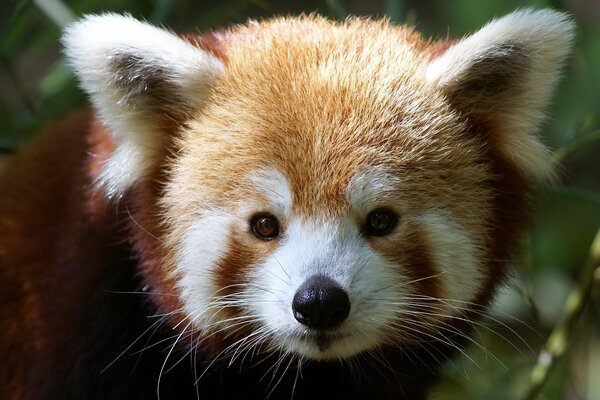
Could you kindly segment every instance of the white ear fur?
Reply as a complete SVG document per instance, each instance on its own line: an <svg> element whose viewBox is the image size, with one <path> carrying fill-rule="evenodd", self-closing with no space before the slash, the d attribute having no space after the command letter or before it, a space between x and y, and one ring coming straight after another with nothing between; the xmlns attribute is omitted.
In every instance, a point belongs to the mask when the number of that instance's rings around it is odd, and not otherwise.
<svg viewBox="0 0 600 400"><path fill-rule="evenodd" d="M465 114L483 114L499 127L502 138L497 141L501 151L506 155L532 180L539 181L552 177L552 169L547 150L537 139L537 130L544 117L543 111L560 76L560 71L569 53L574 36L574 24L568 15L551 10L536 11L527 9L517 11L487 24L477 32L459 41L428 65L426 72L427 79L443 91L449 99Z"/></svg>
<svg viewBox="0 0 600 400"><path fill-rule="evenodd" d="M139 21L127 15L103 14L88 16L68 26L63 37L65 52L84 90L88 93L102 120L110 129L116 140L117 147L103 168L99 181L110 197L119 196L137 181L145 177L163 154L164 134L159 127L164 120L178 120L201 107L213 82L224 71L222 62L209 53L191 44L170 32Z"/></svg>

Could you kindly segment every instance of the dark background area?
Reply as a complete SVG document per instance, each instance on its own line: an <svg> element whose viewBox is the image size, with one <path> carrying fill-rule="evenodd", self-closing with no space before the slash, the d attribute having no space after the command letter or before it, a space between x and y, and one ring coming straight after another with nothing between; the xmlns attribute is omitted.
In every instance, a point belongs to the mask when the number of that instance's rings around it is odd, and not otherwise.
<svg viewBox="0 0 600 400"><path fill-rule="evenodd" d="M137 17L181 31L203 30L276 15L318 12L333 18L344 19L346 15L388 16L395 22L413 25L428 37L460 36L473 31L492 18L523 7L551 7L571 12L579 25L575 48L548 114L549 118L542 131L543 140L553 149L556 161L560 164L560 183L541 188L534 229L523 245L523 258L515 264L515 274L507 288L501 293L490 317L478 328L472 344L461 358L445 364L442 381L431 395L431 399L503 399L526 398L569 399L600 399L600 271L590 258L592 242L600 226L600 0L541 1L499 0L454 0L300 1L250 0L197 1L187 0L87 0L71 1L49 0L2 1L0 14L0 158L13 152L28 141L50 121L62 117L86 103L62 55L59 40L62 26L71 19L85 14L105 11L128 12ZM558 359L549 358L554 351ZM547 371L544 361L550 360Z"/></svg>

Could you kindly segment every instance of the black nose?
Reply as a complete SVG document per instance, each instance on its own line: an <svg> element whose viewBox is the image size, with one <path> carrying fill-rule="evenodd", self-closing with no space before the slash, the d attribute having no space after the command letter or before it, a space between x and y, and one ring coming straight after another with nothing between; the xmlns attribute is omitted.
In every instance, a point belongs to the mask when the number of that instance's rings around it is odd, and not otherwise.
<svg viewBox="0 0 600 400"><path fill-rule="evenodd" d="M348 316L350 309L350 302L347 293L337 285L335 281L325 276L317 275L306 280L297 291L293 299L292 306L294 316L297 321L310 328L319 330L323 330L335 327L344 321Z"/></svg>

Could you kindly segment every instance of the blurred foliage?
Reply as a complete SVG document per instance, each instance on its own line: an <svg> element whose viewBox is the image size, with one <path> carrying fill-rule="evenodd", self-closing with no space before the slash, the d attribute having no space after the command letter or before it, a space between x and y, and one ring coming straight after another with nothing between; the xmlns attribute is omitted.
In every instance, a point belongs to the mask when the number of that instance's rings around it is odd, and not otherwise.
<svg viewBox="0 0 600 400"><path fill-rule="evenodd" d="M463 357L446 363L441 382L431 395L431 399L508 399L527 398L556 399L600 399L600 288L600 270L595 266L584 269L592 240L600 224L600 4L597 0L546 1L502 0L485 1L477 0L379 0L367 2L356 0L304 0L300 1L248 0L197 1L185 0L81 0L62 3L58 0L12 0L0 4L0 122L0 153L9 153L27 141L49 121L59 118L86 102L60 52L60 25L72 15L105 11L128 12L137 17L181 31L203 30L244 21L248 18L316 11L333 18L342 19L349 14L379 16L387 15L395 22L412 24L426 35L435 37L458 36L471 32L493 17L524 7L551 7L567 10L576 17L579 29L575 50L549 112L550 118L542 134L561 164L560 183L541 190L538 213L521 262L516 263L515 275L507 289L500 295L491 315L478 329ZM548 353L540 352L551 332L560 333L566 319L571 318L563 354L552 365L543 384L533 390L532 369L546 365ZM567 295L584 291L587 279L590 296L584 296L578 313L564 306Z"/></svg>

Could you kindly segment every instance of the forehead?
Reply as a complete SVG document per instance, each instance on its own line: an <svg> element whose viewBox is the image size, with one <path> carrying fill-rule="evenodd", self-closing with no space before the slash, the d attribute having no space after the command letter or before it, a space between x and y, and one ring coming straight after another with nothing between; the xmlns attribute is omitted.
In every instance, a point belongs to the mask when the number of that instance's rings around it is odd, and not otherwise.
<svg viewBox="0 0 600 400"><path fill-rule="evenodd" d="M239 177L251 177L256 171L269 170L279 171L286 179L295 204L310 214L324 209L339 210L347 204L347 191L356 177L376 167L398 176L418 162L421 169L425 168L427 154L439 160L448 147L448 132L457 129L451 115L441 98L431 91L424 81L421 63L423 45L417 36L405 28L392 27L385 23L354 20L340 26L321 19L309 18L304 20L274 21L259 29L252 25L242 27L226 36L227 62L226 75L216 86L214 100L200 117L191 123L186 146L192 154L201 155L193 169L218 181L220 186L239 192Z"/></svg>
<svg viewBox="0 0 600 400"><path fill-rule="evenodd" d="M307 186L303 191L307 194L303 196L294 195L290 182L298 183L296 179L290 179L278 170L271 168L258 169L249 176L250 185L249 189L254 195L259 194L270 206L274 206L277 211L287 215L293 212L298 213L322 214L326 211L335 214L350 209L360 213L367 213L370 208L397 203L400 199L397 192L398 179L380 167L371 167L358 172L350 178L345 186L345 190L340 189L340 193L336 194L324 191L324 196L320 199L315 199L315 182L306 182ZM339 185L343 186L344 182Z"/></svg>

